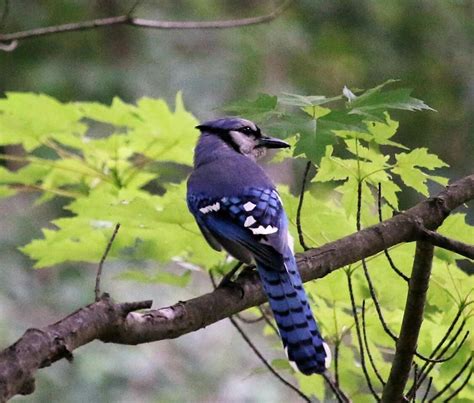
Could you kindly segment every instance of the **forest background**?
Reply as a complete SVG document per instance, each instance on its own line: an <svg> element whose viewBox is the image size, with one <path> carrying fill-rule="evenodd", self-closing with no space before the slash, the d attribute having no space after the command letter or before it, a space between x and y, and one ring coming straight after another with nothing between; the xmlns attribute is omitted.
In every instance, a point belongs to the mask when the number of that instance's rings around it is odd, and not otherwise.
<svg viewBox="0 0 474 403"><path fill-rule="evenodd" d="M255 98L259 92L339 95L345 84L351 88L370 88L390 78L400 79L403 87L414 88L414 95L426 101L438 113L395 114L401 122L397 140L411 148L426 146L451 167L443 169L446 176L456 179L473 172L474 164L474 61L474 3L470 1L321 1L299 0L270 24L223 31L152 31L120 26L24 41L14 52L0 53L0 90L42 92L64 101L99 101L109 104L115 96L132 103L144 96L163 98L173 105L177 91L182 91L186 108L201 120L222 114L222 107L238 100ZM50 401L67 394L69 401L120 401L221 400L228 396L247 401L292 397L292 393L267 373L255 370L261 365L228 322L223 321L199 332L174 340L133 347L93 343L78 353L73 366L64 361L38 373L38 382L41 386L28 401ZM2 260L0 271L0 344L5 345L18 338L26 328L50 323L91 301L95 266L70 264L33 271L33 262L16 248L41 235L41 228L60 214L61 201L33 206L36 195L21 193L13 198L0 200L0 253ZM135 3L109 0L68 2L15 0L11 2L8 17L3 21L2 32L121 14ZM263 14L273 6L271 1L142 1L138 12L150 18L173 20L185 19L198 20L223 19ZM119 265L110 264L105 273L106 290L123 300L133 300L149 294L160 307L201 294L211 289L207 277L196 276L185 288L112 279L120 270ZM408 207L420 200L420 194L408 191L404 193L400 208ZM275 354L261 338L258 325L251 333L267 355Z"/></svg>

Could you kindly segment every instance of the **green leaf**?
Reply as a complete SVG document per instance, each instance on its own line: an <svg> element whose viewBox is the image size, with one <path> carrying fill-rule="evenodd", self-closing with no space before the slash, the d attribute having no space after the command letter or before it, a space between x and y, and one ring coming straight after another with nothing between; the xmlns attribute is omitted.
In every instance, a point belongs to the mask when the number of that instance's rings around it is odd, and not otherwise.
<svg viewBox="0 0 474 403"><path fill-rule="evenodd" d="M284 105L288 105L293 106L302 107L302 108L314 106L326 104L334 101L342 99L342 95L337 96L329 98L325 96L305 96L297 94L283 93L283 95L279 97L279 102Z"/></svg>
<svg viewBox="0 0 474 403"><path fill-rule="evenodd" d="M347 159L343 159L333 156L334 149L331 145L326 148L325 156L321 160L320 166L316 175L314 181L320 182L324 182L336 180L344 180L350 177L356 175L356 171L357 161L353 159L349 160Z"/></svg>
<svg viewBox="0 0 474 403"><path fill-rule="evenodd" d="M159 100L148 98L143 98L138 101L137 113L143 123L133 128L130 133L130 141L129 145L136 153L140 153L153 160L163 160L174 161L175 163L192 164L192 150L198 138L198 130L194 128L198 123L197 119L191 114L185 110L181 94L178 93L176 99L176 106L174 114L163 100Z"/></svg>
<svg viewBox="0 0 474 403"><path fill-rule="evenodd" d="M230 104L221 109L225 112L234 114L251 119L258 120L256 121L264 120L274 112L276 108L278 100L278 97L272 95L260 93L256 99L252 101L238 101Z"/></svg>
<svg viewBox="0 0 474 403"><path fill-rule="evenodd" d="M55 222L63 227L58 231L47 229L42 230L44 238L39 240L34 240L24 247L19 249L28 255L36 261L34 268L42 268L69 261L98 262L103 254L107 242L107 238L104 231L92 231L88 221L75 218L69 221ZM116 243L113 247L117 247Z"/></svg>
<svg viewBox="0 0 474 403"><path fill-rule="evenodd" d="M395 156L397 161L396 165L392 170L392 172L398 175L406 185L411 187L426 196L428 196L428 189L426 183L430 176L418 168L425 168L429 170L447 166L447 164L445 163L434 154L430 154L426 148L417 148L408 153L400 153Z"/></svg>
<svg viewBox="0 0 474 403"><path fill-rule="evenodd" d="M76 143L85 131L86 126L80 122L81 116L79 112L73 105L67 104L63 104L51 97L42 94L24 93L19 93L9 92L6 99L0 99L0 145L18 144L22 144L27 151L31 151L41 146L49 139L63 139L65 136L69 138L71 142Z"/></svg>
<svg viewBox="0 0 474 403"><path fill-rule="evenodd" d="M326 147L335 143L335 136L331 133L319 130L309 128L306 130L301 130L293 153L294 156L304 155L314 163L318 166L325 152Z"/></svg>
<svg viewBox="0 0 474 403"><path fill-rule="evenodd" d="M392 109L406 110L411 111L430 110L434 110L423 102L423 101L410 96L412 90L403 88L394 90L382 91L386 85L395 82L395 80L389 80L384 83L359 95L356 99L349 104L351 114L357 114L368 117L369 119L381 122L385 122L385 114L387 110Z"/></svg>
<svg viewBox="0 0 474 403"><path fill-rule="evenodd" d="M315 105L316 106L311 106L303 107L302 110L314 119L317 119L322 117L330 113L331 113L331 109Z"/></svg>
<svg viewBox="0 0 474 403"><path fill-rule="evenodd" d="M111 105L109 106L94 102L83 102L75 103L75 105L82 115L82 116L99 122L108 123L115 126L122 127L133 127L142 124L137 112L137 107L123 102L120 98L114 97Z"/></svg>
<svg viewBox="0 0 474 403"><path fill-rule="evenodd" d="M368 130L372 136L371 140L378 144L383 145L388 145L404 149L408 148L397 142L390 140L396 133L399 126L398 122L391 119L388 113L385 113L385 117L384 122L375 122L371 121L367 122Z"/></svg>

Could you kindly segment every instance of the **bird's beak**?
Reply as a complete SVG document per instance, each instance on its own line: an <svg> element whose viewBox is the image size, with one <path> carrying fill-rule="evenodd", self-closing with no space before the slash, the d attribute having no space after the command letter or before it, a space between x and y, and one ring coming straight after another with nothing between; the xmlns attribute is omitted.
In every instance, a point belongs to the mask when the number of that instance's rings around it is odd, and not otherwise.
<svg viewBox="0 0 474 403"><path fill-rule="evenodd" d="M267 136L263 136L259 138L258 146L260 147L271 148L285 148L292 147L288 143L280 139L272 137Z"/></svg>

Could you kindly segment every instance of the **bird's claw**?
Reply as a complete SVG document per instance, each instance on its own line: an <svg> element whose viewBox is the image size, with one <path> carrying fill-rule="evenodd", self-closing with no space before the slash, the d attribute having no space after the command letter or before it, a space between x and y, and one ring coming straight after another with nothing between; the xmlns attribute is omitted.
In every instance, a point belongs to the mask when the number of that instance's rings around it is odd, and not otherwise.
<svg viewBox="0 0 474 403"><path fill-rule="evenodd" d="M240 284L232 280L226 276L224 276L224 277L218 285L217 288L222 288L235 289L239 290L240 294L240 297L243 298L244 294L245 294L244 289Z"/></svg>

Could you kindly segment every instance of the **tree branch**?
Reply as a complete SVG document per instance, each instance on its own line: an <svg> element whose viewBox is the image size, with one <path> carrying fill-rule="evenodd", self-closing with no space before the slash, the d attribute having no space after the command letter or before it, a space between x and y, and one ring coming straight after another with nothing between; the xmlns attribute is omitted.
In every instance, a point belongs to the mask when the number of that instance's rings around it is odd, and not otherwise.
<svg viewBox="0 0 474 403"><path fill-rule="evenodd" d="M34 375L36 370L62 358L71 356L73 350L96 339L121 344L136 344L178 337L209 325L248 308L262 304L266 299L256 272L245 271L235 280L240 287L220 287L212 292L172 306L140 313L135 310L151 307L151 301L126 304L114 304L106 297L95 303L81 309L56 323L41 329L30 329L14 344L0 353L0 402L15 395L32 393L34 389ZM409 210L381 223L297 256L298 265L304 281L320 278L339 268L376 254L396 244L415 240L419 233L417 229L420 223L426 228L432 230L437 228L452 210L474 198L474 174L452 184L435 197L425 200Z"/></svg>
<svg viewBox="0 0 474 403"><path fill-rule="evenodd" d="M395 355L389 377L383 391L382 398L382 402L401 402L404 398L404 390L407 383L415 352L419 333L423 319L424 309L431 271L434 249L433 245L425 241L417 241L415 256L412 273L409 284L409 288L399 337L397 342Z"/></svg>
<svg viewBox="0 0 474 403"><path fill-rule="evenodd" d="M425 229L422 229L421 237L434 245L457 253L474 261L474 245L469 245L459 241L448 238L436 232Z"/></svg>
<svg viewBox="0 0 474 403"><path fill-rule="evenodd" d="M289 6L293 0L287 0L268 14L260 16L246 18L217 21L161 21L132 17L133 9L125 15L103 18L91 20L45 27L5 34L0 34L0 50L11 51L17 47L19 41L29 39L57 34L95 29L108 26L125 25L142 28L158 29L163 30L178 29L182 30L187 29L227 29L261 24L269 22L273 20L283 13Z"/></svg>
<svg viewBox="0 0 474 403"><path fill-rule="evenodd" d="M0 401L4 402L16 394L32 394L35 388L34 375L37 369L49 366L56 361L65 358L72 361L72 351L79 347L96 339L106 338L109 333L113 332L115 328L122 326L123 322L129 313L136 310L150 308L153 301L147 301L119 304L114 304L106 294L101 300L78 310L60 321L42 329L28 329L18 341L0 353Z"/></svg>

